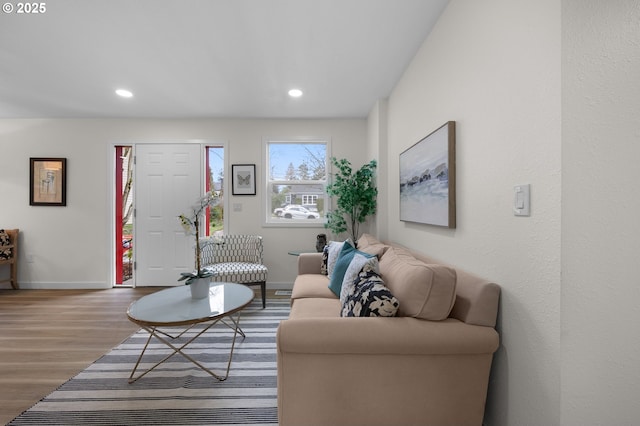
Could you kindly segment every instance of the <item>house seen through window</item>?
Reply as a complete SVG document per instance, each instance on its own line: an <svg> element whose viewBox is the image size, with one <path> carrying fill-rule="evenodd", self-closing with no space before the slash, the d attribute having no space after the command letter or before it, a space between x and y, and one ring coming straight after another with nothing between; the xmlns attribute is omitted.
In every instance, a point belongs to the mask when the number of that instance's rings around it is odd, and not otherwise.
<svg viewBox="0 0 640 426"><path fill-rule="evenodd" d="M327 168L329 152L328 142L324 140L302 141L282 141L268 140L266 144L266 162L265 166L267 187L266 208L266 223L287 226L291 225L296 226L308 225L317 226L325 222L325 216L328 199L325 188L327 183Z"/></svg>

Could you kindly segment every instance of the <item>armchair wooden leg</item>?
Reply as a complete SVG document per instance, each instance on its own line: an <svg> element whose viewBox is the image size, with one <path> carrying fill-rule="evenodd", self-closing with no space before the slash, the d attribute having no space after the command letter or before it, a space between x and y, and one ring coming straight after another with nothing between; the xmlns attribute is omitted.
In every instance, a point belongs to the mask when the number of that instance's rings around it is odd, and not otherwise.
<svg viewBox="0 0 640 426"><path fill-rule="evenodd" d="M260 284L261 288L262 298L262 304L263 310L266 306L266 282L264 281L263 280Z"/></svg>
<svg viewBox="0 0 640 426"><path fill-rule="evenodd" d="M10 274L11 276L11 285L13 289L19 289L19 286L17 280L17 266L14 261L14 263L11 266Z"/></svg>

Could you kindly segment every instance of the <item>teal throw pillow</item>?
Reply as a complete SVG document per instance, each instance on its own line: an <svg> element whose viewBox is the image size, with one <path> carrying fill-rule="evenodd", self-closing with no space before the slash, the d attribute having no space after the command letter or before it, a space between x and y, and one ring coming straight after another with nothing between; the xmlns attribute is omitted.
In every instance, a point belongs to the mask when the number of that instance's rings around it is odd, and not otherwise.
<svg viewBox="0 0 640 426"><path fill-rule="evenodd" d="M330 241L327 245L328 246L327 251L327 274L330 278L333 272L334 267L344 245L352 245L348 239L343 242L334 241Z"/></svg>
<svg viewBox="0 0 640 426"><path fill-rule="evenodd" d="M344 244L336 261L333 271L330 277L329 289L338 297L340 297L343 280L346 273L355 255L356 254L360 254L366 257L371 257L373 256L359 251L349 244Z"/></svg>
<svg viewBox="0 0 640 426"><path fill-rule="evenodd" d="M340 297L342 282L347 269L356 251L354 247L349 244L343 244L342 248L339 253L335 262L332 273L330 275L329 289L338 297Z"/></svg>

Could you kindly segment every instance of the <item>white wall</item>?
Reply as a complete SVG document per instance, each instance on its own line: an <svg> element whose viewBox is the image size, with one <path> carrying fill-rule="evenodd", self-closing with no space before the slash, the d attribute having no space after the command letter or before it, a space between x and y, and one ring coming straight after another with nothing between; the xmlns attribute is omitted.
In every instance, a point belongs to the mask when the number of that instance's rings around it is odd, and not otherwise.
<svg viewBox="0 0 640 426"><path fill-rule="evenodd" d="M501 311L498 327L502 344L495 356L485 419L487 425L555 425L560 421L560 200L561 193L560 54L560 4L552 0L537 1L493 0L482 1L452 0L389 98L388 105L388 203L386 207L389 238L495 281L502 286ZM456 230L399 221L399 181L398 154L449 120L457 122L457 226ZM513 185L531 183L531 217L515 217L512 210Z"/></svg>
<svg viewBox="0 0 640 426"><path fill-rule="evenodd" d="M379 100L373 106L368 116L367 123L367 160L375 159L377 162L377 177L376 184L378 191L377 203L379 207L373 217L368 220L369 229L367 231L377 236L381 239L387 239L387 226L388 222L387 211L383 206L386 206L388 197L388 190L386 177L388 173L388 167L387 152L388 146L387 137L388 133L387 124L387 100Z"/></svg>
<svg viewBox="0 0 640 426"><path fill-rule="evenodd" d="M562 188L562 425L636 425L640 423L640 338L640 194L638 187L640 176L640 6L636 0L599 1L595 0L564 0L562 10L563 60L562 65L563 115Z"/></svg>
<svg viewBox="0 0 640 426"><path fill-rule="evenodd" d="M229 163L255 163L262 184L262 137L331 137L333 156L348 158L354 163L366 162L366 119L322 120L256 120L228 119L206 120L76 120L42 119L38 120L0 120L0 156L3 164L0 168L0 227L21 229L19 280L23 288L66 288L73 287L104 288L109 286L109 250L111 239L109 233L110 203L107 190L111 173L108 169L111 144L118 143L199 140L212 142L227 141ZM226 211L230 215L229 233L258 233L265 237L265 262L269 268L269 286L274 287L291 285L296 273L296 258L287 254L288 250L315 249L316 234L327 231L323 228L261 228L263 191L261 185L255 197L231 197L229 205L242 203L242 212ZM68 180L67 207L29 207L29 157L50 157L68 158ZM25 255L33 255L34 263L26 263Z"/></svg>

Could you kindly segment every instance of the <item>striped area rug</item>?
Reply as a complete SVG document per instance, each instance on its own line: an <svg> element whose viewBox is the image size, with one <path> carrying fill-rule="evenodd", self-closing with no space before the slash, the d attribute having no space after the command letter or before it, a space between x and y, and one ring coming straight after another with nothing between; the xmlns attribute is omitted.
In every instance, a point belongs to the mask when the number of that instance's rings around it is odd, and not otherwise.
<svg viewBox="0 0 640 426"><path fill-rule="evenodd" d="M289 299L269 299L265 310L261 308L261 302L255 301L242 312L240 324L247 338L238 335L228 380L220 382L178 354L132 384L128 383L129 375L148 337L148 333L141 329L79 374L12 421L11 425L277 425L276 350L275 336L278 323L289 316ZM219 323L189 345L185 352L215 372L224 375L233 332L229 327ZM152 339L139 368L148 368L172 351L163 344ZM185 339L197 332L192 330L185 334Z"/></svg>

